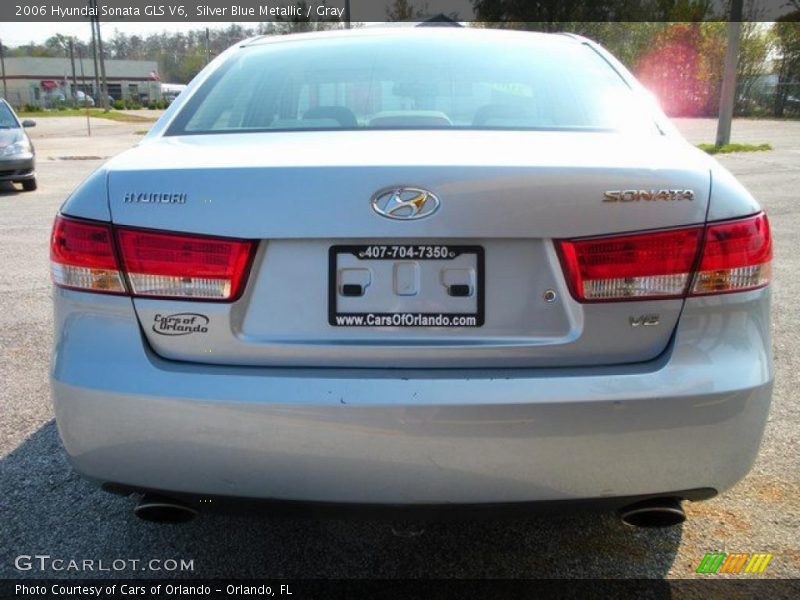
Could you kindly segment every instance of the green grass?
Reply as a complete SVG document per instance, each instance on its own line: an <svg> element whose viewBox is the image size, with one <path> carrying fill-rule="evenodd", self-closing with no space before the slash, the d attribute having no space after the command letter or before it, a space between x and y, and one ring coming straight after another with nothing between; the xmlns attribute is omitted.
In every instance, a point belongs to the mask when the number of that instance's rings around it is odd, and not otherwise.
<svg viewBox="0 0 800 600"><path fill-rule="evenodd" d="M712 144L697 144L698 148L710 154L723 154L743 152L748 152L767 151L772 150L772 146L766 143L758 145L734 143L730 143L721 146L717 146Z"/></svg>
<svg viewBox="0 0 800 600"><path fill-rule="evenodd" d="M139 135L145 135L148 133L149 129L142 129L134 131L134 134Z"/></svg>
<svg viewBox="0 0 800 600"><path fill-rule="evenodd" d="M94 118L101 118L121 122L146 123L156 122L157 118L153 118L134 115L112 110L106 112L101 109L93 108L88 111L90 116ZM64 110L54 110L30 112L21 111L17 115L22 119L29 118L33 119L53 117L85 117L86 113L86 109L68 109Z"/></svg>

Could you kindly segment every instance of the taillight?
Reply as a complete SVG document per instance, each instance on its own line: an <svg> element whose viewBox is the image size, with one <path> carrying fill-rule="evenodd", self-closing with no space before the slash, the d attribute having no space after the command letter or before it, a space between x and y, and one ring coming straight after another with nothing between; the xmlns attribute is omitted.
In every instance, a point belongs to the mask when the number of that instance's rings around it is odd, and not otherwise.
<svg viewBox="0 0 800 600"><path fill-rule="evenodd" d="M771 242L767 218L764 213L744 219L681 229L609 237L558 241L557 248L573 297L581 302L603 302L625 300L659 299L740 291L762 287L769 282L769 262L771 258Z"/></svg>
<svg viewBox="0 0 800 600"><path fill-rule="evenodd" d="M117 234L123 267L134 295L138 296L191 298L213 300L232 300L237 298L242 291L254 245L253 241L235 240L190 235L159 233L129 229L118 229Z"/></svg>
<svg viewBox="0 0 800 600"><path fill-rule="evenodd" d="M559 245L562 262L565 268L573 296L582 302L679 297L685 293L690 279L702 233L702 226L688 229L572 241L561 241Z"/></svg>
<svg viewBox="0 0 800 600"><path fill-rule="evenodd" d="M693 285L692 294L701 295L741 291L763 287L769 283L771 272L772 245L769 224L766 215L762 213L754 217L736 221L712 224L707 227L702 257Z"/></svg>
<svg viewBox="0 0 800 600"><path fill-rule="evenodd" d="M59 286L98 292L125 293L127 281L129 291L135 296L225 301L236 300L243 290L255 246L253 241L115 228L108 224L76 220L58 216L54 225L51 241L51 269L54 282Z"/></svg>
<svg viewBox="0 0 800 600"><path fill-rule="evenodd" d="M111 225L69 219L58 216L55 221L51 236L50 249L51 271L53 280L58 286L108 293L124 293L125 289L115 252Z"/></svg>

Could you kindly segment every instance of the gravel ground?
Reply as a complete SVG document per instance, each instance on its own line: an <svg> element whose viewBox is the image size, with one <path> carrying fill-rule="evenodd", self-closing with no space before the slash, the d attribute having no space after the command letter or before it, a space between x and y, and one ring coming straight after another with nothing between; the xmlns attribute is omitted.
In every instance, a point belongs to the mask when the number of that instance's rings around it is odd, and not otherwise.
<svg viewBox="0 0 800 600"><path fill-rule="evenodd" d="M800 416L793 390L800 367L800 285L796 276L800 269L795 235L800 231L800 211L794 203L800 186L800 122L736 121L732 130L735 142L772 143L775 151L725 156L720 158L763 203L771 215L775 238L774 339L777 376L773 406L762 450L752 472L731 491L709 502L687 505L688 522L665 531L629 530L609 515L435 524L421 538L397 539L385 524L369 521L291 518L207 516L185 526L161 526L140 522L130 515L134 500L98 492L70 469L58 439L48 395L47 370L51 337L50 292L46 241L54 213L68 193L106 158L137 142L142 124L93 120L93 137L85 136L85 121L79 118L43 118L32 132L39 154L39 191L21 194L7 185L0 189L0 489L0 518L3 524L0 551L0 577L20 577L12 563L19 554L44 554L69 559L193 559L193 573L121 573L116 576L279 577L690 577L706 551L773 552L766 577L798 577L800 573L800 472L798 468ZM677 125L694 142L714 141L714 120L677 120Z"/></svg>

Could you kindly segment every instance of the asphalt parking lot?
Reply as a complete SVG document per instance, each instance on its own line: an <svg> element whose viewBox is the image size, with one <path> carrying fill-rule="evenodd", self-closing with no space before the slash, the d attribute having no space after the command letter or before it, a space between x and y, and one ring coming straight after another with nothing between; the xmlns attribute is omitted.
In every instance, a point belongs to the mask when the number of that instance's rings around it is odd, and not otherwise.
<svg viewBox="0 0 800 600"><path fill-rule="evenodd" d="M0 191L0 490L0 540L0 577L43 576L38 571L20 572L13 567L17 555L45 554L66 559L193 559L191 572L46 573L51 576L248 577L691 577L706 552L771 552L774 556L764 577L800 577L800 406L796 398L800 359L800 252L800 245L800 122L735 121L733 141L772 144L774 151L723 156L722 160L759 199L770 214L775 240L773 315L776 382L771 415L759 457L751 473L732 490L708 502L686 505L687 523L667 530L629 530L611 515L533 517L519 520L437 523L418 538L397 538L383 522L345 520L204 515L190 524L175 526L144 523L131 516L134 500L99 492L73 472L60 445L50 404L47 376L52 328L47 240L53 216L68 193L107 158L138 142L143 124L93 120L93 136L87 138L82 118L42 118L32 132L38 153L39 190L28 194L1 184ZM713 142L714 120L678 120L677 124L692 142Z"/></svg>

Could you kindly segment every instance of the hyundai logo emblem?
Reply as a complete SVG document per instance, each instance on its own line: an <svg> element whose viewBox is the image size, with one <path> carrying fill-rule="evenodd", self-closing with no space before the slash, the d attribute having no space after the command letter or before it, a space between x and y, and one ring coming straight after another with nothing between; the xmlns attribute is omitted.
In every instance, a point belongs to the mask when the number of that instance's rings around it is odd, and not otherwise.
<svg viewBox="0 0 800 600"><path fill-rule="evenodd" d="M372 208L380 215L391 219L402 220L411 220L423 218L431 215L439 208L440 202L439 198L431 192L420 188L408 187L392 187L378 191L371 199Z"/></svg>

